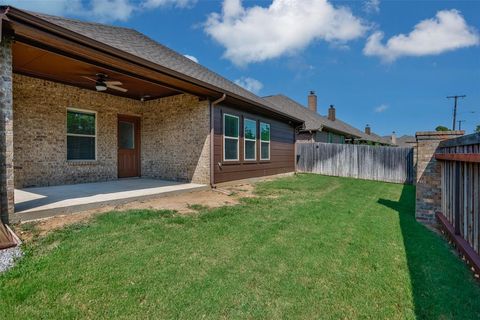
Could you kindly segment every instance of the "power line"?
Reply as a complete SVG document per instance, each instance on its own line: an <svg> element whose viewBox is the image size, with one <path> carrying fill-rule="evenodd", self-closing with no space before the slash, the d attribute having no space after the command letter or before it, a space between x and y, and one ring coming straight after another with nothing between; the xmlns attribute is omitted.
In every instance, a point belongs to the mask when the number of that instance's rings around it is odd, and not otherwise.
<svg viewBox="0 0 480 320"><path fill-rule="evenodd" d="M453 121L453 130L455 130L456 126L457 107L457 102L458 98L464 98L467 96L465 95L455 95L453 96L447 96L447 99L454 99L454 104Z"/></svg>

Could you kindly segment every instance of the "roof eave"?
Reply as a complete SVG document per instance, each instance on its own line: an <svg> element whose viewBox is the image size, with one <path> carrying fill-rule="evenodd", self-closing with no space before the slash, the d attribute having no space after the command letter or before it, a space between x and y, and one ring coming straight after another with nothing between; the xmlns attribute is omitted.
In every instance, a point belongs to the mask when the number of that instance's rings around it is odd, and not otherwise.
<svg viewBox="0 0 480 320"><path fill-rule="evenodd" d="M73 41L91 48L130 62L139 65L152 69L178 79L215 92L219 95L214 97L217 98L225 93L229 96L261 108L285 118L289 119L298 124L305 122L300 119L278 111L268 106L220 88L184 74L160 65L126 52L62 27L35 16L27 12L11 6L0 6L0 14L5 16L12 21L25 24L31 27L37 28L42 30Z"/></svg>

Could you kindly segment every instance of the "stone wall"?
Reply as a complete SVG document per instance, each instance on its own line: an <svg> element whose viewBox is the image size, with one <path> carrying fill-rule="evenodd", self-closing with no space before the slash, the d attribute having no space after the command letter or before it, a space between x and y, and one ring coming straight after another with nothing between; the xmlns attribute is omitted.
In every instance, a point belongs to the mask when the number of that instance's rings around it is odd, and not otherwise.
<svg viewBox="0 0 480 320"><path fill-rule="evenodd" d="M427 132L416 132L416 138L417 142L416 155L417 159L416 164L417 169L416 180L416 219L426 223L433 223L435 220L435 213L441 210L441 170L440 163L435 160L434 156L437 151L439 143L444 140L461 136L465 133L462 131L446 131L442 132L432 131Z"/></svg>
<svg viewBox="0 0 480 320"><path fill-rule="evenodd" d="M144 102L115 96L15 74L13 83L14 139L15 184L17 188L113 180L117 179L117 114L135 115L141 117L141 176L171 180L209 183L209 110L208 101L199 101L197 97L185 94ZM66 116L67 108L74 108L97 112L97 159L93 161L67 161L66 132Z"/></svg>
<svg viewBox="0 0 480 320"><path fill-rule="evenodd" d="M0 217L2 222L8 223L8 216L14 212L14 182L13 153L13 137L12 80L12 55L11 38L5 36L1 39L0 46Z"/></svg>

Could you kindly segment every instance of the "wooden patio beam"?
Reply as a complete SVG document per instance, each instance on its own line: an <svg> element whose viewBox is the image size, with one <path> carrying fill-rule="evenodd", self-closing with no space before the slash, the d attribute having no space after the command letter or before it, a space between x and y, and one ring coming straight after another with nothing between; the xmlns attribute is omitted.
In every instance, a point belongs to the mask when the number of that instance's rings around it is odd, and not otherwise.
<svg viewBox="0 0 480 320"><path fill-rule="evenodd" d="M468 162L475 163L480 163L480 154L476 153L454 153L446 154L439 153L435 154L435 160L454 161Z"/></svg>

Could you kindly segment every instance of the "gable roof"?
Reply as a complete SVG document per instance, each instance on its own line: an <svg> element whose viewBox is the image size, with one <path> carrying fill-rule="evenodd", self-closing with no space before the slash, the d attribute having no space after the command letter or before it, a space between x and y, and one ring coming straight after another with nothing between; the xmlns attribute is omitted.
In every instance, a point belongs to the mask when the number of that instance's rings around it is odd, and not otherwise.
<svg viewBox="0 0 480 320"><path fill-rule="evenodd" d="M346 123L338 119L334 121L329 120L328 118L314 112L288 97L281 94L263 97L264 99L273 103L284 112L292 115L305 121L305 125L304 130L317 130L321 131L324 127L328 129L345 135L351 137L357 138L361 136L357 130Z"/></svg>
<svg viewBox="0 0 480 320"><path fill-rule="evenodd" d="M183 55L157 42L143 34L133 29L83 21L22 10L9 6L0 6L3 12L9 17L13 14L21 16L23 19L33 17L74 33L80 37L85 37L98 43L118 50L159 66L165 69L172 71L172 74L180 74L188 78L197 80L198 83L219 92L239 98L244 101L253 105L281 115L296 122L301 123L300 119L284 113L269 102L203 66L187 58Z"/></svg>
<svg viewBox="0 0 480 320"><path fill-rule="evenodd" d="M396 141L397 142L396 144L401 147L410 147L411 145L416 143L416 138L417 137L408 135L404 135L402 136L397 138Z"/></svg>

